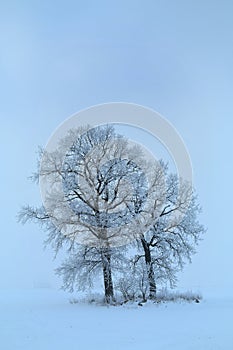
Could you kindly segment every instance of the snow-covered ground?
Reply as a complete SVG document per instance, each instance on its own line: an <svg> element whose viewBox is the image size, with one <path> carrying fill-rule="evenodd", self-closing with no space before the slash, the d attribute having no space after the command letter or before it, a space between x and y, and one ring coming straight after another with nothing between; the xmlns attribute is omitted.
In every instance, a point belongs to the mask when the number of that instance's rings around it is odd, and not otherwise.
<svg viewBox="0 0 233 350"><path fill-rule="evenodd" d="M136 305L115 307L100 306L82 303L70 304L67 294L51 290L38 290L28 291L24 290L18 291L0 291L0 348L4 350L63 350L67 349L72 350L98 349L123 350L151 349L164 350L170 349L175 350L218 350L233 350L233 298L228 297L222 298L206 297L199 303L171 303L155 305L146 304L142 307Z"/></svg>

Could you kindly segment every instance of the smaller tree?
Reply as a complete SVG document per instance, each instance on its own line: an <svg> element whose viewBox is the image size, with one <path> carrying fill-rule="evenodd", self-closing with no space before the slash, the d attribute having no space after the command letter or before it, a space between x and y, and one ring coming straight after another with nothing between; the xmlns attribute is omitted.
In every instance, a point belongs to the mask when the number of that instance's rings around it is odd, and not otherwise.
<svg viewBox="0 0 233 350"><path fill-rule="evenodd" d="M143 233L137 241L138 251L134 259L135 266L139 264L139 271L141 271L141 261L143 260L146 268L149 287L149 298L156 298L157 283L169 282L171 287L175 287L177 280L177 274L184 266L186 261L191 262L191 257L196 251L196 247L202 237L205 230L198 220L198 215L201 210L197 202L197 198L189 184L177 178L177 176L171 174L167 176L166 199L161 210L159 217L147 232Z"/></svg>
<svg viewBox="0 0 233 350"><path fill-rule="evenodd" d="M117 290L119 290L123 297L124 301L137 300L138 298L144 302L147 300L148 290L149 292L148 273L146 267L142 259L136 266L132 259L128 261L127 265L128 269L124 270L122 276L118 280L116 286Z"/></svg>

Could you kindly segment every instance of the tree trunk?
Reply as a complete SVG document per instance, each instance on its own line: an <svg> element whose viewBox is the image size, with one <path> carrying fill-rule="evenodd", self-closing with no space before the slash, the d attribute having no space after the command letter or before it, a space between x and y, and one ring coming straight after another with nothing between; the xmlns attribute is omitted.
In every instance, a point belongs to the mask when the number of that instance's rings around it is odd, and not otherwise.
<svg viewBox="0 0 233 350"><path fill-rule="evenodd" d="M111 264L111 254L109 249L107 248L103 248L102 254L102 258L103 276L104 280L105 298L106 302L109 303L114 302L114 292L112 279Z"/></svg>
<svg viewBox="0 0 233 350"><path fill-rule="evenodd" d="M148 278L149 284L149 298L152 299L156 297L156 286L154 272L152 263L150 247L146 240L143 237L141 240L145 255L145 261L147 269Z"/></svg>

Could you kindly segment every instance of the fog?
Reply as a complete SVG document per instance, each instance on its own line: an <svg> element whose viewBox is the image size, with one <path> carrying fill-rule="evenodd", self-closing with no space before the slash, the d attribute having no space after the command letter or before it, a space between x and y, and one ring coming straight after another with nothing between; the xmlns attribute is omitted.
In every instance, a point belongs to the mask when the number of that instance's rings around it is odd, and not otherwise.
<svg viewBox="0 0 233 350"><path fill-rule="evenodd" d="M232 91L233 67L233 31L232 16L233 6L231 1L148 1L144 4L138 1L98 2L56 1L11 1L0 4L1 92L0 114L1 118L1 205L0 288L59 287L59 281L54 275L53 269L57 264L50 249L43 250L44 234L37 225L29 224L23 226L17 222L16 217L21 206L28 203L36 205L40 204L39 188L27 179L36 168L37 146L44 145L57 126L74 113L95 104L117 101L132 102L152 108L166 117L180 133L190 153L194 175L194 182L203 210L201 220L208 230L191 265L187 265L180 277L180 287L203 290L209 288L230 291L233 286L232 269L232 250L233 240L231 220L232 216L232 189L233 169L232 156L233 106Z"/></svg>

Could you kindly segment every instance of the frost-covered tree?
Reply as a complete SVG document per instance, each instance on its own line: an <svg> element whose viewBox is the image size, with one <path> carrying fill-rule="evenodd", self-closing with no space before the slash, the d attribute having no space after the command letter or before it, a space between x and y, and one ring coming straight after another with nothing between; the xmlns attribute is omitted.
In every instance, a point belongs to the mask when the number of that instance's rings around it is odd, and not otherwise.
<svg viewBox="0 0 233 350"><path fill-rule="evenodd" d="M41 156L40 168L34 176L35 180L39 179L43 185L44 201L40 208L35 208L28 206L22 208L20 218L22 222L29 220L37 221L48 233L46 243L52 244L56 254L64 245L69 253L67 259L57 271L58 274L63 276L63 287L71 290L78 285L82 288L91 283L93 277L97 271L102 271L106 301L111 302L114 298L113 270L120 265L124 258L123 249L116 248L128 243L134 238L139 237L160 213L160 208L164 199L164 186L163 170L161 165L145 159L145 155L138 146L132 145L128 140L117 134L112 126L100 126L95 128L86 127L72 131L64 138L60 142L57 148L52 152L42 151Z"/></svg>
<svg viewBox="0 0 233 350"><path fill-rule="evenodd" d="M205 230L198 220L198 216L200 212L200 207L197 202L197 198L189 183L183 181L173 174L167 174L167 169L164 165L164 171L166 174L167 182L165 199L158 218L147 232L142 232L140 236L137 240L138 246L138 251L133 260L134 266L138 267L138 274L141 275L141 280L145 279L145 272L142 268L142 260L147 271L148 293L149 298L156 298L156 285L165 282L169 282L171 287L176 285L178 271L182 269L187 260L191 263L191 256L196 252L196 247L202 236Z"/></svg>
<svg viewBox="0 0 233 350"><path fill-rule="evenodd" d="M128 259L127 266L123 271L120 277L118 278L116 286L117 290L119 290L123 297L125 301L141 299L145 302L147 299L150 286L149 287L148 273L146 265L143 260L138 261L136 265L133 259Z"/></svg>

